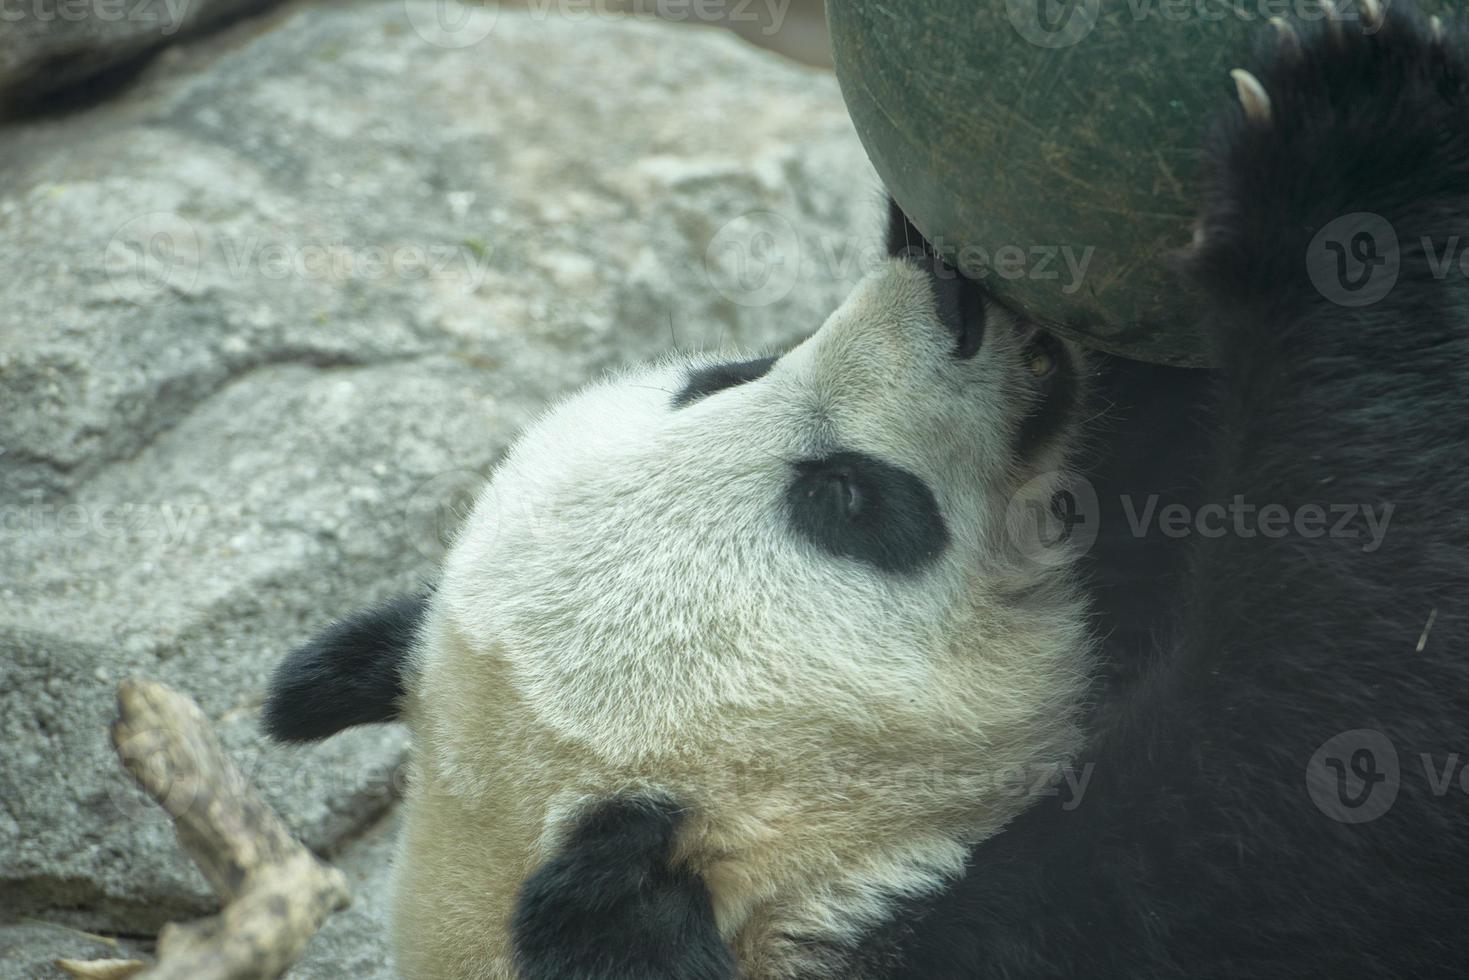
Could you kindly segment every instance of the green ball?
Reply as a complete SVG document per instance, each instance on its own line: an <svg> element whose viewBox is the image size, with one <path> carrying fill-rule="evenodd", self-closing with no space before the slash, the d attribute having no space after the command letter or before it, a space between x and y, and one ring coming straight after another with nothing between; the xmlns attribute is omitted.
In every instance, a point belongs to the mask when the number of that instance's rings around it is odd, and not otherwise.
<svg viewBox="0 0 1469 980"><path fill-rule="evenodd" d="M1142 360L1184 365L1206 364L1210 356L1197 314L1167 256L1189 245L1200 206L1200 161L1210 122L1236 97L1229 71L1240 65L1254 43L1279 43L1269 17L1298 22L1325 17L1321 7L1308 0L827 0L836 73L856 128L885 186L922 232L968 274L983 279L996 294L1034 318L1091 346ZM1354 0L1339 0L1344 29L1363 29Z"/></svg>

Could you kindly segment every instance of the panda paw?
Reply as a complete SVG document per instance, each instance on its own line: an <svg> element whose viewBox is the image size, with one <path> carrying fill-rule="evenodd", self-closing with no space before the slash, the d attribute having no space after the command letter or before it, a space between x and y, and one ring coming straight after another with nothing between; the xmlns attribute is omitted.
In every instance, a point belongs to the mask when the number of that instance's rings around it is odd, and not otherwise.
<svg viewBox="0 0 1469 980"><path fill-rule="evenodd" d="M1348 308L1386 299L1395 284L1439 269L1464 231L1469 205L1469 44L1460 28L1410 10L1405 0L1386 7L1383 0L1361 0L1348 10L1322 0L1320 18L1290 22L1275 17L1248 65L1231 72L1236 101L1216 127L1205 160L1205 204L1188 257L1191 272L1216 301L1280 313L1327 302Z"/></svg>
<svg viewBox="0 0 1469 980"><path fill-rule="evenodd" d="M607 800L586 813L555 855L527 878L518 897L512 925L517 975L523 980L736 980L734 956L717 929L710 894L700 875L673 862L672 855L684 812L669 800L634 796Z"/></svg>

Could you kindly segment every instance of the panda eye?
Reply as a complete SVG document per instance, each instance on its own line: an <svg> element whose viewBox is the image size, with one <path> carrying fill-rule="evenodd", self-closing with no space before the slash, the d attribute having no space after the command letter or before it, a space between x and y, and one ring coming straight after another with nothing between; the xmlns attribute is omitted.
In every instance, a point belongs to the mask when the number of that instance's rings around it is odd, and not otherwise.
<svg viewBox="0 0 1469 980"><path fill-rule="evenodd" d="M857 483L852 480L848 474L843 474L838 477L838 491L843 509L849 518L854 518L860 514L863 503L863 496Z"/></svg>
<svg viewBox="0 0 1469 980"><path fill-rule="evenodd" d="M814 506L823 506L849 520L853 520L860 516L864 500L861 488L848 468L838 467L827 473L814 476L805 482L804 493Z"/></svg>
<svg viewBox="0 0 1469 980"><path fill-rule="evenodd" d="M1057 371L1062 355L1056 340L1048 334L1041 333L1037 335L1025 352L1027 367L1032 376L1043 381L1051 377Z"/></svg>
<svg viewBox="0 0 1469 980"><path fill-rule="evenodd" d="M785 497L790 524L796 535L835 557L860 561L891 574L912 574L931 564L948 545L948 532L931 489L917 475L862 453L846 451L798 462Z"/></svg>
<svg viewBox="0 0 1469 980"><path fill-rule="evenodd" d="M1040 334L1023 354L1029 371L1034 379L1033 401L1016 434L1016 447L1021 456L1031 456L1040 448L1050 443L1054 436L1065 428L1076 407L1077 395L1073 365L1061 344L1049 334Z"/></svg>

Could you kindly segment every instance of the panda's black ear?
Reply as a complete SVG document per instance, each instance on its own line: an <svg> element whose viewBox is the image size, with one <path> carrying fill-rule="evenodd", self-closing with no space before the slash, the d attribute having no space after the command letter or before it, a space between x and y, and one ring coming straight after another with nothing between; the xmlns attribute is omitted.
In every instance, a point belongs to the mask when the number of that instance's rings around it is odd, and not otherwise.
<svg viewBox="0 0 1469 980"><path fill-rule="evenodd" d="M983 337L986 309L986 292L980 284L962 275L914 225L894 199L888 196L887 252L891 258L906 258L932 274L934 296L938 315L955 335L955 355L962 359L970 358L978 351Z"/></svg>
<svg viewBox="0 0 1469 980"><path fill-rule="evenodd" d="M403 670L428 606L428 594L398 597L330 625L307 644L291 652L273 674L263 712L262 727L274 739L286 742L318 741L351 726L396 720L404 689Z"/></svg>
<svg viewBox="0 0 1469 980"><path fill-rule="evenodd" d="M683 813L671 801L641 797L624 797L605 801L584 815L557 853L528 877L518 897L512 923L515 962L521 980L736 980L733 952L717 932L710 894L698 873L674 863L672 850Z"/></svg>

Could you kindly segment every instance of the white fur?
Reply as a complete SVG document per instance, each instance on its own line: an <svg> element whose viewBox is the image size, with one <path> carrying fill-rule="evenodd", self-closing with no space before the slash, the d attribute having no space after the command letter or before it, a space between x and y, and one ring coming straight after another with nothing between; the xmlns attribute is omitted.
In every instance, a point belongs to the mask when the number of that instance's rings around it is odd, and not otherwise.
<svg viewBox="0 0 1469 980"><path fill-rule="evenodd" d="M688 807L679 856L704 875L745 977L776 978L814 967L811 941L850 938L883 916L894 898L931 889L960 872L967 844L994 833L1030 801L999 789L999 774L1066 760L1078 744L1076 717L1088 667L1082 608L1064 563L1034 564L1007 537L1005 508L1018 491L1046 494L1060 453L1022 464L1010 449L1029 380L1012 322L992 312L980 354L965 362L952 357L953 339L936 318L929 279L897 260L869 276L816 334L782 358L765 377L673 409L690 367L715 361L683 358L597 383L554 408L530 429L498 468L451 551L419 650L407 712L416 742L397 886L395 934L400 970L411 980L510 977L507 923L517 889L583 806L630 789L658 790ZM921 573L903 577L824 553L791 532L784 509L792 461L839 448L865 452L917 474L932 488L951 535L950 547Z"/></svg>

